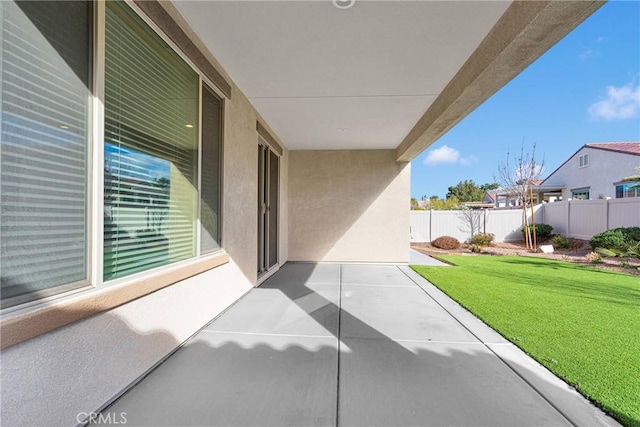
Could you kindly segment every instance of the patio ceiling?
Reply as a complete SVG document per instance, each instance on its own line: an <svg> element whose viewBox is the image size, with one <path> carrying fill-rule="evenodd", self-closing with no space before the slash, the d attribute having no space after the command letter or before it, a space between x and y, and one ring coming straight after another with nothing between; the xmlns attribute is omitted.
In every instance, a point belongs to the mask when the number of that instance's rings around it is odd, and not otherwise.
<svg viewBox="0 0 640 427"><path fill-rule="evenodd" d="M543 2L515 4L505 1L358 1L350 9L338 9L329 1L175 1L174 5L289 149L394 149L403 144L398 154L400 160L410 160L509 80L598 7L598 2L558 2L583 4L559 8ZM501 18L510 14L514 16L493 38L500 43L489 43L489 51L468 67L465 81L455 82L455 77L479 48ZM474 87L482 73L492 67L501 70L501 77L492 76L482 87ZM525 38L523 45L510 45L528 31L536 40ZM500 57L508 47L517 50L517 62L511 55ZM425 115L433 105L438 107L434 118ZM452 112L446 110L453 104L464 105ZM550 23L544 13L557 19ZM443 116L447 116L444 124L437 121ZM530 31L533 26L541 31Z"/></svg>

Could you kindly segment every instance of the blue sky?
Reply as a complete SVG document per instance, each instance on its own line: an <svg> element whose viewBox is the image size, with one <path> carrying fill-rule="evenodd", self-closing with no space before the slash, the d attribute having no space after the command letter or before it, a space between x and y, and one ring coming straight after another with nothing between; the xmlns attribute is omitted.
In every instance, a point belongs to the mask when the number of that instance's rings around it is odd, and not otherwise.
<svg viewBox="0 0 640 427"><path fill-rule="evenodd" d="M583 145L590 142L640 141L640 1L613 1L606 4L508 84L412 161L412 175L411 196L418 198L434 195L445 197L448 187L466 179L472 179L478 184L492 181L497 174L498 164L505 161L507 151L513 153L520 150L523 139L527 148L536 143L537 157L545 157L544 178Z"/></svg>

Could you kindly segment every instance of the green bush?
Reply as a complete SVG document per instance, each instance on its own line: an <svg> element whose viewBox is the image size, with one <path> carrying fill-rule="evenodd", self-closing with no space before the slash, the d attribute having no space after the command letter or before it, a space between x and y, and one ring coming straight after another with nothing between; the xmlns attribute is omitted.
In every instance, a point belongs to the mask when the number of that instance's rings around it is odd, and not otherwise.
<svg viewBox="0 0 640 427"><path fill-rule="evenodd" d="M562 235L557 235L553 237L552 242L554 247L560 249L568 249L572 247L572 243L570 239Z"/></svg>
<svg viewBox="0 0 640 427"><path fill-rule="evenodd" d="M593 250L597 248L612 249L622 249L622 247L627 240L624 233L619 229L610 230L594 235L590 240L590 245Z"/></svg>
<svg viewBox="0 0 640 427"><path fill-rule="evenodd" d="M640 227L620 227L622 228L617 228L613 230L619 230L624 235L627 242L633 242L631 241L640 242Z"/></svg>
<svg viewBox="0 0 640 427"><path fill-rule="evenodd" d="M472 245L486 246L491 244L494 238L494 234L490 233L479 233L472 236L471 241Z"/></svg>
<svg viewBox="0 0 640 427"><path fill-rule="evenodd" d="M535 231L536 239L539 241L549 238L552 233L553 229L552 225L542 223L538 224L532 224L527 227L533 232L535 226ZM524 238L526 227L523 227L521 230Z"/></svg>
<svg viewBox="0 0 640 427"><path fill-rule="evenodd" d="M628 258L632 257L636 258L640 258L640 227L621 227L604 232L593 236L590 242L591 247L599 254L603 256L610 257Z"/></svg>

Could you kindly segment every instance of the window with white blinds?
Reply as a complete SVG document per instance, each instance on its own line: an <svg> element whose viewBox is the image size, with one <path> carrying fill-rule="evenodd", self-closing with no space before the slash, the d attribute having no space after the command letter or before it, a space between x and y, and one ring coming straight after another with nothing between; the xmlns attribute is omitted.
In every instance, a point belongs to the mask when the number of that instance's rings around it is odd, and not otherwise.
<svg viewBox="0 0 640 427"><path fill-rule="evenodd" d="M91 94L92 8L90 2L2 1L0 5L1 36L0 69L1 74L0 159L0 267L2 307L9 306L88 285L87 223L89 104Z"/></svg>
<svg viewBox="0 0 640 427"><path fill-rule="evenodd" d="M201 198L201 242L200 247L202 255L220 249L220 198L221 170L219 165L221 161L222 117L222 104L220 98L210 89L203 84L202 93L202 155Z"/></svg>
<svg viewBox="0 0 640 427"><path fill-rule="evenodd" d="M202 83L200 75L125 2L43 1L9 1L0 1L0 94L0 249L1 300L3 308L89 286L102 286L104 282L221 250L220 223L223 101L214 91ZM91 106L96 100L92 89L104 85L104 116L93 118ZM104 43L96 43L93 22L105 30ZM101 63L104 57L104 69L94 74L101 80L93 82L93 64ZM96 227L95 215L103 216L103 228ZM104 127L104 137L90 137ZM105 163L95 166L101 152ZM96 186L103 181L103 198ZM104 245L89 245L93 241Z"/></svg>
<svg viewBox="0 0 640 427"><path fill-rule="evenodd" d="M104 250L104 279L109 280L196 256L196 233L198 198L198 160L199 76L139 17L125 3L106 2L105 87Z"/></svg>

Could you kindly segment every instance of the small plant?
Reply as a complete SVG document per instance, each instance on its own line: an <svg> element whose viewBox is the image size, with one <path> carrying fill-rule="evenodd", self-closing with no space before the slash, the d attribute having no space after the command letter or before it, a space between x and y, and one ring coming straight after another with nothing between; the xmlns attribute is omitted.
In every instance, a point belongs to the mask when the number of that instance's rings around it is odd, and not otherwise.
<svg viewBox="0 0 640 427"><path fill-rule="evenodd" d="M591 252L585 256L585 259L590 263L595 264L603 263L601 255L596 252Z"/></svg>
<svg viewBox="0 0 640 427"><path fill-rule="evenodd" d="M474 253L480 253L482 252L482 248L481 245L477 244L472 244L470 248L471 252Z"/></svg>
<svg viewBox="0 0 640 427"><path fill-rule="evenodd" d="M557 235L553 237L552 242L554 247L560 249L569 249L572 247L572 243L570 239L562 235Z"/></svg>
<svg viewBox="0 0 640 427"><path fill-rule="evenodd" d="M532 224L528 226L532 233L535 227L535 231L536 239L539 241L545 240L551 236L553 229L552 225L541 223L539 224ZM521 231L524 237L526 233L526 227L523 227Z"/></svg>
<svg viewBox="0 0 640 427"><path fill-rule="evenodd" d="M456 249L460 247L460 242L453 237L449 236L441 236L431 242L434 247L447 250Z"/></svg>
<svg viewBox="0 0 640 427"><path fill-rule="evenodd" d="M471 237L471 243L474 245L482 246L486 246L490 245L493 241L494 237L495 237L493 233L478 233Z"/></svg>
<svg viewBox="0 0 640 427"><path fill-rule="evenodd" d="M561 257L563 261L570 261L570 257L567 255L562 255L562 257Z"/></svg>

